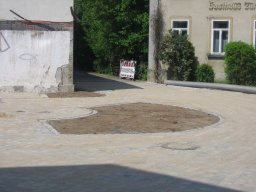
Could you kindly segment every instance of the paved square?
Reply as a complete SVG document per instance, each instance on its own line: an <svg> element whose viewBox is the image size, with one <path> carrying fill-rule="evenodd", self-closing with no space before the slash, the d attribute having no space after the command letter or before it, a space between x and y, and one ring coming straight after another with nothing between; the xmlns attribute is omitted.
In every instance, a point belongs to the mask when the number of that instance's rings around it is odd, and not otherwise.
<svg viewBox="0 0 256 192"><path fill-rule="evenodd" d="M65 191L87 192L120 191L137 191L141 192L158 191L164 192L169 191L175 192L188 191L256 191L256 99L256 95L251 95L240 93L159 85L139 82L129 82L130 89L119 89L115 88L111 91L104 90L105 97L72 98L48 98L43 95L24 93L9 94L0 92L0 113L5 115L0 116L0 192L8 192L50 191L54 192ZM200 110L218 115L223 119L220 123L213 126L184 132L170 133L106 135L59 135L46 125L46 120L80 117L90 114L93 107L137 102L143 102L177 106ZM179 146L190 145L192 150L179 150L179 147L168 147L172 145Z"/></svg>

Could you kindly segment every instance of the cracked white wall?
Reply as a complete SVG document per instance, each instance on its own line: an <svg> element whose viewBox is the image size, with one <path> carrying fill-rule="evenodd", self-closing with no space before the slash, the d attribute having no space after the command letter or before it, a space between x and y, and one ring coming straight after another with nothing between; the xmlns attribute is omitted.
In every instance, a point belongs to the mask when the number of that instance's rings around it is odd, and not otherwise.
<svg viewBox="0 0 256 192"><path fill-rule="evenodd" d="M0 86L23 86L26 91L44 92L57 91L60 83L61 79L57 74L58 68L62 67L69 64L70 46L71 35L69 31L20 31L0 30Z"/></svg>
<svg viewBox="0 0 256 192"><path fill-rule="evenodd" d="M72 22L73 20L70 10L70 7L73 6L73 0L20 0L0 0L0 20L14 20L21 19L9 11L11 9L27 19L32 20L39 20L59 22Z"/></svg>

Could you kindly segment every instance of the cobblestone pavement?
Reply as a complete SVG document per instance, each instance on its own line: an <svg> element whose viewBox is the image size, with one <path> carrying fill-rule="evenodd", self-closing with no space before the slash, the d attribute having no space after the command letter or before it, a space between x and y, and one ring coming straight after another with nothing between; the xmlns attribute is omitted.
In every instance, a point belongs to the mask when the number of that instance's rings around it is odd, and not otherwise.
<svg viewBox="0 0 256 192"><path fill-rule="evenodd" d="M129 82L129 84L137 86L132 89L118 89L104 92L106 97L51 99L43 95L28 93L0 93L0 114L5 113L0 119L0 192L56 191L93 192L113 191L152 192L161 191L165 192L170 191L174 192L189 191L256 191L256 95L251 95L240 93L159 85L139 82ZM91 114L91 107L135 102L144 102L180 106L209 112L220 116L222 120L218 124L208 127L190 131L175 133L144 134L132 135L61 135L51 129L45 122L50 119L57 119L79 117Z"/></svg>

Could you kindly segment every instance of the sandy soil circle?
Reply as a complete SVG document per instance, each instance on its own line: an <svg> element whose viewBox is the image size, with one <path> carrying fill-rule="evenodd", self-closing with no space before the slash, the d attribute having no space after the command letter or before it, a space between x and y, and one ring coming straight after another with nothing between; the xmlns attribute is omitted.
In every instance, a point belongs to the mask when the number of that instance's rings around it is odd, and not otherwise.
<svg viewBox="0 0 256 192"><path fill-rule="evenodd" d="M66 120L53 120L48 122L61 134L126 134L149 133L172 132L182 131L199 128L211 125L216 123L220 120L217 116L200 111L180 107L156 104L142 103L134 103L130 104L126 104L92 108L99 112L94 115L86 117Z"/></svg>

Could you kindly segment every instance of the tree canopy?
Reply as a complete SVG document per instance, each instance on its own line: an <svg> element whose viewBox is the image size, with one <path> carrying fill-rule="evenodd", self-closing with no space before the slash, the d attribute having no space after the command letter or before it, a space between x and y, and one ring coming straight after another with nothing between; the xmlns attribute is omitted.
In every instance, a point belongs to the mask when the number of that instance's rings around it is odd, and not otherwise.
<svg viewBox="0 0 256 192"><path fill-rule="evenodd" d="M78 47L80 43L87 44L84 50L82 49L79 51L85 51L90 52L87 59L94 60L94 67L110 68L118 64L120 59L134 59L140 62L147 62L148 42L148 24L149 0L92 0L75 0L75 11L77 15L81 20L80 27L82 27L83 33L80 33L80 41L75 43Z"/></svg>

